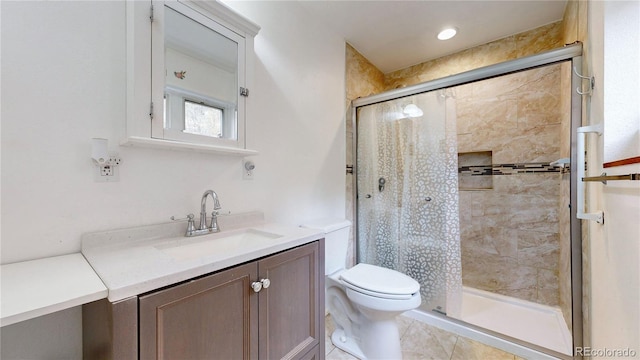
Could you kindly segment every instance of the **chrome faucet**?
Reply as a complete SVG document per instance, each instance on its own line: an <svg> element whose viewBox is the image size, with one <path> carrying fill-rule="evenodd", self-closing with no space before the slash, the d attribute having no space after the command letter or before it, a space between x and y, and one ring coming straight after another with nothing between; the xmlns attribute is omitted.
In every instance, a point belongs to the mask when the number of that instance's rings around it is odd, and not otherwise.
<svg viewBox="0 0 640 360"><path fill-rule="evenodd" d="M220 229L217 223L218 210L221 208L217 194L211 190L206 190L202 196L201 201L200 223L197 230L195 226L194 215L188 213L187 218L188 224L185 236L189 237L219 232ZM214 202L214 211L213 211L210 225L207 228L206 219L206 202L209 195L210 195ZM177 221L181 220L183 219L170 218Z"/></svg>
<svg viewBox="0 0 640 360"><path fill-rule="evenodd" d="M221 209L221 208L217 194L212 190L206 190L202 196L201 200L201 204L200 221L199 230L203 230L207 229L210 233L211 232L219 232L220 230L217 223L217 217L218 213L217 210ZM214 210L212 213L212 217L210 225L208 228L208 230L206 224L206 200L210 194L214 202Z"/></svg>

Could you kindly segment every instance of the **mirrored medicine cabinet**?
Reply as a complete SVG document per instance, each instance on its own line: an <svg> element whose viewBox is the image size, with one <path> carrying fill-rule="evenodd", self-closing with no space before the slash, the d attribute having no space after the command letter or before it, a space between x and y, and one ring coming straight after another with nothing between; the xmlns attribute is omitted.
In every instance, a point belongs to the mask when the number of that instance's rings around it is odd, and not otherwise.
<svg viewBox="0 0 640 360"><path fill-rule="evenodd" d="M234 155L253 155L258 152L247 149L245 141L247 97L251 86L253 62L253 39L259 30L258 26L217 1L132 1L127 1L127 113L126 135L121 145L167 148L222 153Z"/></svg>

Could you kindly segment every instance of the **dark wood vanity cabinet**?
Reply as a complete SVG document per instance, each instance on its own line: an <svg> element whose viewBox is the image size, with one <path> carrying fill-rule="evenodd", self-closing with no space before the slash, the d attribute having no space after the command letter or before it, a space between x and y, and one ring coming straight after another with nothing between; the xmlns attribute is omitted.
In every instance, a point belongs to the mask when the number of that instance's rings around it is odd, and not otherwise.
<svg viewBox="0 0 640 360"><path fill-rule="evenodd" d="M243 265L183 284L139 297L139 321L140 359L252 359L257 357L258 343L257 318L259 313L257 294L252 294L251 283L257 278L257 263Z"/></svg>
<svg viewBox="0 0 640 360"><path fill-rule="evenodd" d="M134 322L126 315L110 319L102 324L95 324L84 319L96 318L96 313L118 313L120 304L101 304L102 310L91 309L91 303L83 308L83 333L91 332L94 336L84 336L84 358L123 358L104 355L109 354L135 354L142 359L324 359L324 247L320 240L248 263L234 267L167 288L137 297L138 319ZM139 345L139 349L125 351L112 341L118 331L135 332ZM255 292L251 284L266 278L270 283L268 287ZM113 328L109 331L97 331L112 336L95 336L95 330L106 325ZM120 345L130 347L134 344L131 336L119 336L125 339ZM105 347L111 347L113 351L104 351ZM135 324L138 329L131 329Z"/></svg>

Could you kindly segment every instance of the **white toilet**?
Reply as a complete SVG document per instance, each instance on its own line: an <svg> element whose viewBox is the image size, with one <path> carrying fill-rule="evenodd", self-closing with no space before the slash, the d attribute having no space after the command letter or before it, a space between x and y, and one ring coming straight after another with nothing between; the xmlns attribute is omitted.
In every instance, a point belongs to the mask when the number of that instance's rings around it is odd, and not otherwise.
<svg viewBox="0 0 640 360"><path fill-rule="evenodd" d="M362 263L345 270L345 263L351 222L341 219L321 219L307 223L303 227L321 229L325 234L326 307L336 325L336 329L331 337L333 345L361 359L402 359L398 328L395 320L396 316L406 311L417 308L421 304L420 284L410 277L397 271Z"/></svg>

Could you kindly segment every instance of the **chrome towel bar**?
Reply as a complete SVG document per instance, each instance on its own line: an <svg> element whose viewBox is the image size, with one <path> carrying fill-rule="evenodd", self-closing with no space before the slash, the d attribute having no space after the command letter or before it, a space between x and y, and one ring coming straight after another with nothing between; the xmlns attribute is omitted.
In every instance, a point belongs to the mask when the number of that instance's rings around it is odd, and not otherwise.
<svg viewBox="0 0 640 360"><path fill-rule="evenodd" d="M607 175L606 173L602 173L600 176L588 177L582 177L582 181L585 182L599 181L606 185L607 181L618 180L629 180L633 181L640 180L640 173L634 173L623 175Z"/></svg>

